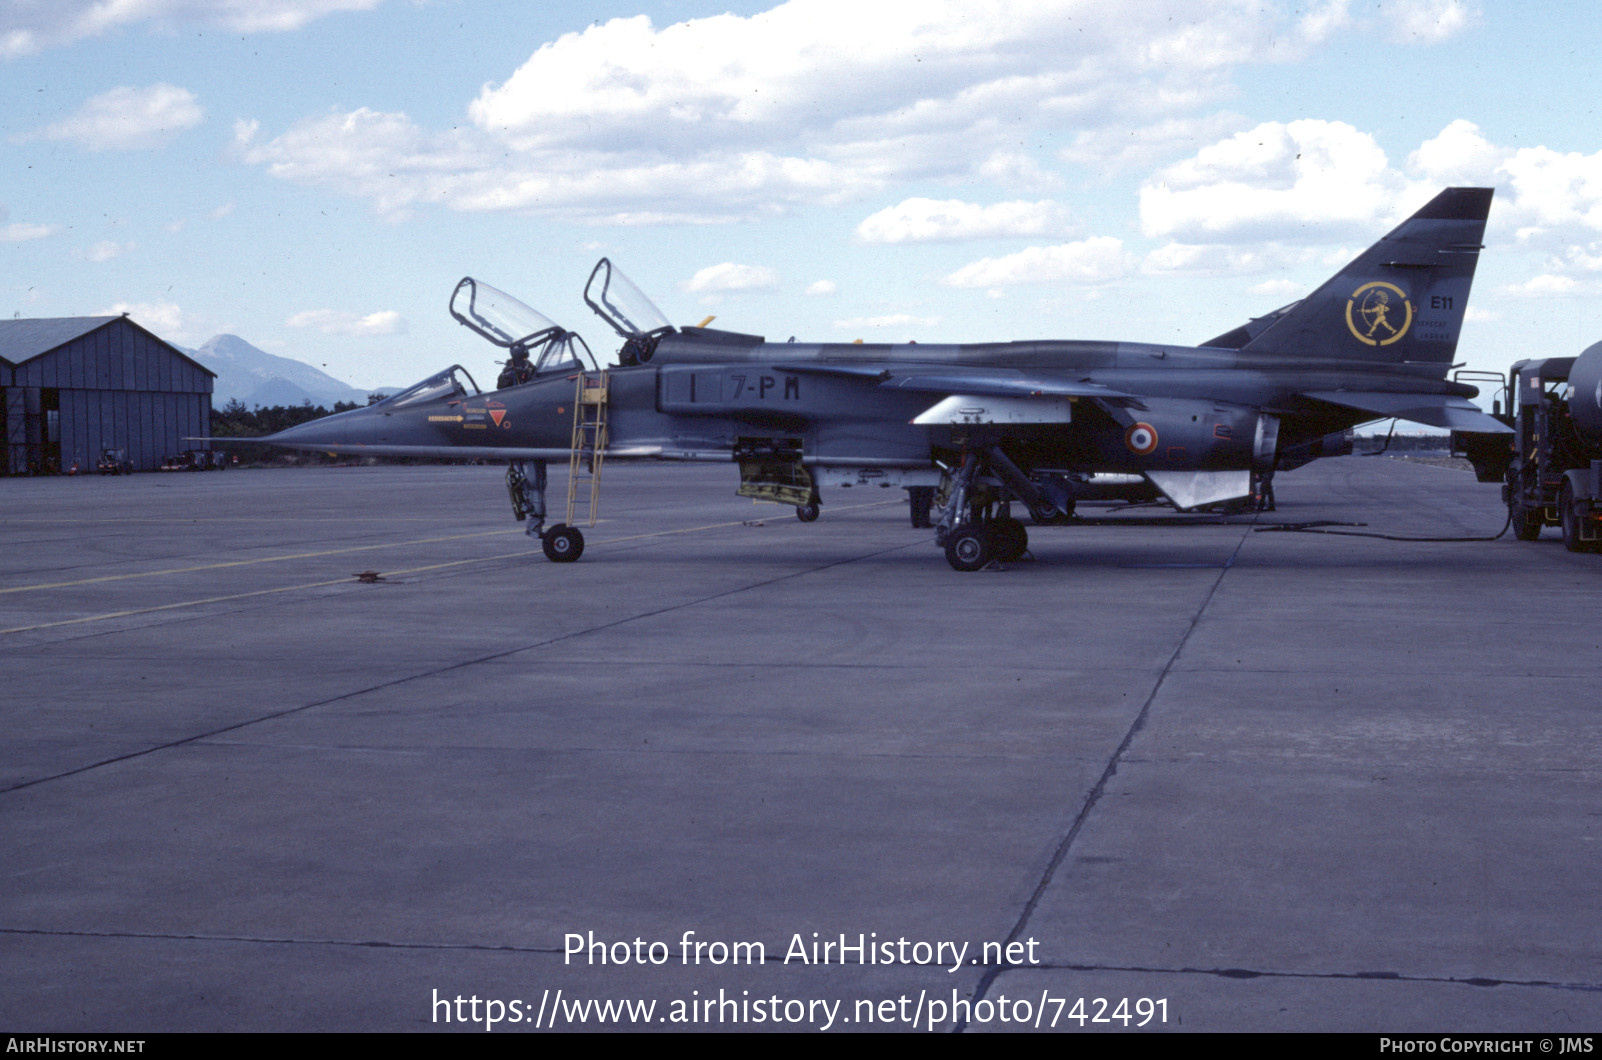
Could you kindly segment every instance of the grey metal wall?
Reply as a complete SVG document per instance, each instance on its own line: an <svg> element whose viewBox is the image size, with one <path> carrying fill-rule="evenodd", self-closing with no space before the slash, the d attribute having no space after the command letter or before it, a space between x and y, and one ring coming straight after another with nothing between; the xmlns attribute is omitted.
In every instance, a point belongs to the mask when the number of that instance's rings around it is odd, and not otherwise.
<svg viewBox="0 0 1602 1060"><path fill-rule="evenodd" d="M65 390L60 391L61 458L64 469L76 458L84 469L92 469L103 447L124 447L137 470L153 470L167 457L192 448L208 448L207 443L188 440L210 436L210 395L111 390Z"/></svg>

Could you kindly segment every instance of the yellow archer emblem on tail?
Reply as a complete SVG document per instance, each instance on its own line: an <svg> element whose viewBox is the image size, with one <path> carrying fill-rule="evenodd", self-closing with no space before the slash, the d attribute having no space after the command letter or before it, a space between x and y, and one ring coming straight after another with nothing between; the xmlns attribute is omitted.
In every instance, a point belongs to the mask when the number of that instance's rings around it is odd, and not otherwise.
<svg viewBox="0 0 1602 1060"><path fill-rule="evenodd" d="M1411 326L1413 310L1405 292L1396 285L1381 281L1375 281L1359 287L1348 300L1345 312L1347 325L1354 337L1369 345L1382 346L1391 344L1403 337Z"/></svg>

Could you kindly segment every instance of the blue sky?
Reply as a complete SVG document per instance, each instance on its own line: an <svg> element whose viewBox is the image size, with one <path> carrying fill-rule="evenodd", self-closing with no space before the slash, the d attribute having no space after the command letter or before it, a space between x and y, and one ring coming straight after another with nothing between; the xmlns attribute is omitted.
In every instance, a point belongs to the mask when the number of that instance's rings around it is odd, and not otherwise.
<svg viewBox="0 0 1602 1060"><path fill-rule="evenodd" d="M469 274L511 292L605 351L615 342L579 299L593 261L607 254L679 324L716 314L719 326L784 339L919 341L1055 338L1198 342L1302 295L1446 184L1493 184L1498 190L1459 359L1496 371L1519 357L1571 353L1602 337L1602 154L1594 103L1602 7L1589 3L1512 4L1493 0L1061 0L792 0L788 3L615 0L545 3L458 0L0 0L0 313L60 317L125 310L160 335L190 346L227 331L363 387L404 384L454 361L491 378L495 351L449 319L445 306L456 280Z"/></svg>

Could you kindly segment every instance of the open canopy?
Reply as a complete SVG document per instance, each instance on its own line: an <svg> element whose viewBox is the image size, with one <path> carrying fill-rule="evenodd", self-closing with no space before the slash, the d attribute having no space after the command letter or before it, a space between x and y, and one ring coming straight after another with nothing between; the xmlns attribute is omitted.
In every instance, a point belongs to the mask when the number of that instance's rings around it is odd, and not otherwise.
<svg viewBox="0 0 1602 1060"><path fill-rule="evenodd" d="M560 370L595 370L594 357L581 336L562 328L530 306L496 288L470 277L463 277L453 292L449 309L454 318L495 345L510 350L515 358L527 354L535 374Z"/></svg>
<svg viewBox="0 0 1602 1060"><path fill-rule="evenodd" d="M664 315L638 287L610 263L609 259L602 258L593 270L584 292L585 302L623 338L642 338L673 329Z"/></svg>
<svg viewBox="0 0 1602 1060"><path fill-rule="evenodd" d="M450 300L450 313L457 321L473 330L492 343L507 349L527 348L563 330L542 314L514 297L470 277L464 277L458 284Z"/></svg>

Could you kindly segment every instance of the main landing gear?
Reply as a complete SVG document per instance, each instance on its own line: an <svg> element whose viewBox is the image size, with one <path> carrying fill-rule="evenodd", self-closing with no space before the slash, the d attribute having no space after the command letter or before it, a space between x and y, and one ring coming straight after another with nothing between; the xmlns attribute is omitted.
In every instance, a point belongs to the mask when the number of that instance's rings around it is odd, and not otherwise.
<svg viewBox="0 0 1602 1060"><path fill-rule="evenodd" d="M962 465L953 476L946 500L935 523L936 543L943 546L948 563L955 570L967 572L981 570L994 562L1007 563L1022 559L1028 551L1028 531L1022 522L1012 516L1009 495L992 482L996 480L1023 500L1037 523L1055 522L1068 516L1030 483L1027 477L996 447L965 452ZM914 500L914 524L919 513Z"/></svg>
<svg viewBox="0 0 1602 1060"><path fill-rule="evenodd" d="M1027 530L1021 522L1004 513L983 521L971 522L946 537L944 549L947 560L953 569L966 572L977 571L994 562L1015 562L1026 554L1028 545ZM1005 513L1006 504L1000 510Z"/></svg>
<svg viewBox="0 0 1602 1060"><path fill-rule="evenodd" d="M546 557L553 562L565 563L578 560L584 551L584 537L578 528L560 522L547 528L544 524L546 513L547 464L544 460L510 462L506 480L514 514L519 521L527 521L526 534L540 540Z"/></svg>

